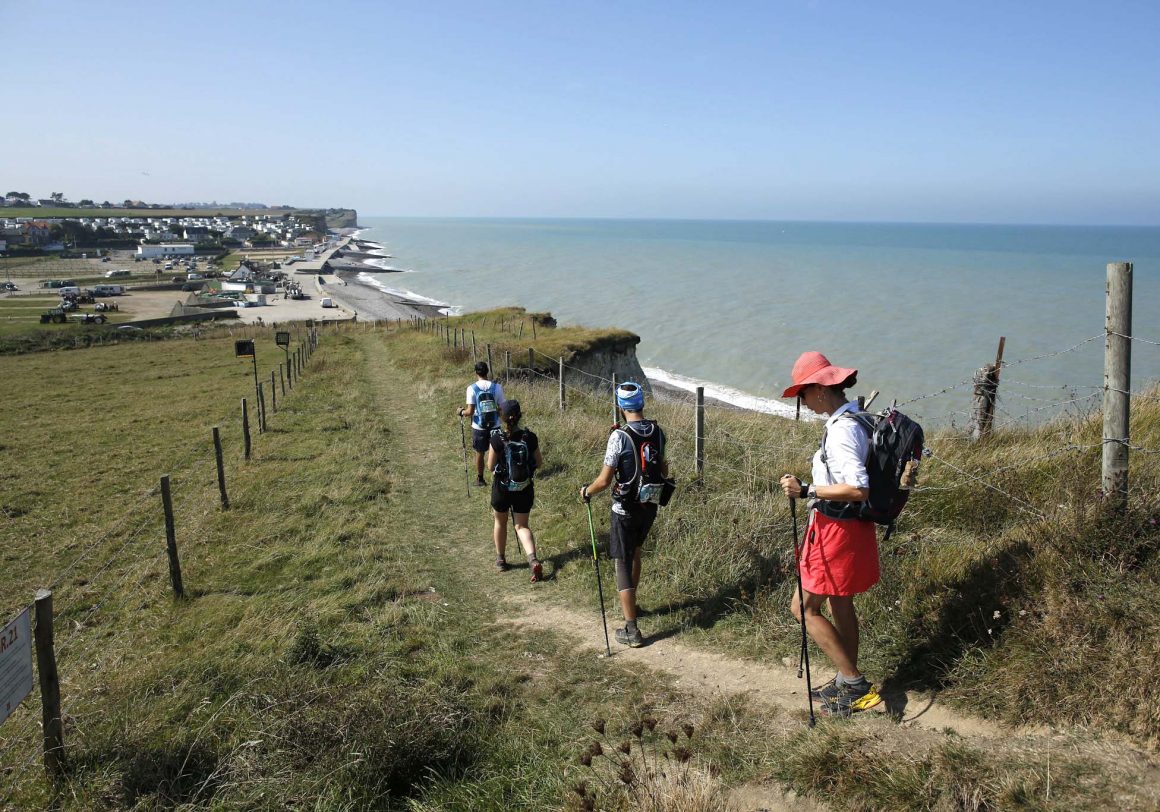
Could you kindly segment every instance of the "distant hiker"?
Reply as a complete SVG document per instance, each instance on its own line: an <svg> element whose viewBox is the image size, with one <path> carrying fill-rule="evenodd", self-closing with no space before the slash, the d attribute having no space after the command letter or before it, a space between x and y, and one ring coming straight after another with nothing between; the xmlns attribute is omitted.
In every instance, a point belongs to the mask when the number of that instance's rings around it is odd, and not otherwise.
<svg viewBox="0 0 1160 812"><path fill-rule="evenodd" d="M612 486L612 505L609 555L614 560L616 584L626 625L614 633L618 643L632 647L640 647L644 641L637 622L636 590L640 580L642 547L657 515L663 479L668 476L664 433L656 422L644 418L644 392L637 383L629 381L619 386L616 391L617 404L625 422L623 427L615 427L608 438L601 472L593 482L580 489L581 499L586 502L593 496Z"/></svg>
<svg viewBox="0 0 1160 812"><path fill-rule="evenodd" d="M812 692L830 714L844 716L876 706L882 699L858 668L859 628L853 597L869 590L879 579L879 562L875 524L869 520L848 516L870 497L870 481L865 462L870 448L870 436L857 419L847 419L858 411L857 403L846 400L845 389L856 383L857 370L835 367L819 352L803 352L792 369L792 385L783 391L783 397L796 397L814 413L828 415L819 449L813 456L810 485L787 473L779 481L789 499L808 499L808 522L798 559L803 594L792 597L791 612L800 623L803 602L806 631L839 670L831 682ZM821 613L827 602L832 620Z"/></svg>
<svg viewBox="0 0 1160 812"><path fill-rule="evenodd" d="M536 434L529 429L520 427L521 409L519 402L513 399L505 402L501 412L505 428L491 433L487 464L493 475L491 501L494 513L493 538L497 554L496 567L501 573L510 569L505 557L508 517L508 511L512 510L517 541L526 554L532 583L542 581L542 565L536 555L535 539L529 525L529 515L534 503L534 473L543 463Z"/></svg>
<svg viewBox="0 0 1160 812"><path fill-rule="evenodd" d="M484 456L489 447L489 439L492 432L500 427L499 413L505 401L502 387L499 383L488 380L489 370L487 363L481 361L475 364L474 370L478 380L466 389L466 406L458 409L458 415L472 418L472 447L475 453L477 475L476 486L483 487L487 485L483 477L484 463Z"/></svg>

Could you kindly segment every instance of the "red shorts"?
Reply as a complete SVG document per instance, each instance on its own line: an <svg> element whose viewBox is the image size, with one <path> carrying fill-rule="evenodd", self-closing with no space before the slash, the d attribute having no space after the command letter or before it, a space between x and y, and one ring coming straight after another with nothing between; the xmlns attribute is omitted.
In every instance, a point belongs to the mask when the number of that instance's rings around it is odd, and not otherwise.
<svg viewBox="0 0 1160 812"><path fill-rule="evenodd" d="M850 596L864 593L879 581L880 575L875 524L867 520L836 520L812 510L800 556L800 569L803 590L813 594L828 596Z"/></svg>

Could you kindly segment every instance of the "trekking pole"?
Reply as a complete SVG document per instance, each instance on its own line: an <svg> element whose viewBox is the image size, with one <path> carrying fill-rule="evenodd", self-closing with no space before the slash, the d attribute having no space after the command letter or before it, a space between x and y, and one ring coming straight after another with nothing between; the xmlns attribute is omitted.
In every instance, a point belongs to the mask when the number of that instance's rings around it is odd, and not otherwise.
<svg viewBox="0 0 1160 812"><path fill-rule="evenodd" d="M466 494L470 499L470 478L468 470L468 465L465 438L464 419L463 415L460 415L461 442L463 458L465 477Z"/></svg>
<svg viewBox="0 0 1160 812"><path fill-rule="evenodd" d="M799 612L801 623L801 655L799 661L798 678L802 678L803 670L803 662L807 689L807 696L809 708L809 728L815 727L816 721L813 708L812 697L812 686L809 666L808 643L804 605L804 595L800 571L801 555L798 540L798 527L797 522L796 499L790 498L791 513L792 519L795 557L795 567L799 600Z"/></svg>
<svg viewBox="0 0 1160 812"><path fill-rule="evenodd" d="M602 587L602 583L600 571L590 502L586 502L593 557L599 596L607 656L611 656Z"/></svg>

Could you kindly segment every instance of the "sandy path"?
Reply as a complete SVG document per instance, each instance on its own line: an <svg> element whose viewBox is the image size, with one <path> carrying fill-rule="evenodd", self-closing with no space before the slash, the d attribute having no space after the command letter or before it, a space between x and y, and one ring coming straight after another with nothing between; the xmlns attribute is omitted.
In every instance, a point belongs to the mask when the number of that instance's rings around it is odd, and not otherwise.
<svg viewBox="0 0 1160 812"><path fill-rule="evenodd" d="M805 680L796 678L796 662L793 672L781 664L765 665L687 646L670 638L651 641L636 650L612 643L613 657L674 674L676 687L695 693L718 695L750 694L753 698L789 710L807 718ZM911 694L880 704L873 712L884 717L890 704L903 727L914 726L941 731L952 729L962 737L993 739L1022 735L1044 735L1044 729L1012 730L978 718L960 715L930 698ZM520 627L549 626L576 637L582 644L597 651L604 651L603 631L598 618L563 607L539 602L533 606L527 598L520 601L521 613L511 618L511 622ZM816 685L830 677L810 669ZM609 618L610 631L619 617L613 613Z"/></svg>

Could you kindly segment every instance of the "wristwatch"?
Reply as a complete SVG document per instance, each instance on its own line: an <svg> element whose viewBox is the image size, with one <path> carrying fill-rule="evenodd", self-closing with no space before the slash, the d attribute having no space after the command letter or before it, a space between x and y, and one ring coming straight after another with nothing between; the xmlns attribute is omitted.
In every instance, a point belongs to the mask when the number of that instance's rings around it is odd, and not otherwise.
<svg viewBox="0 0 1160 812"><path fill-rule="evenodd" d="M816 486L812 483L805 486L803 494L804 498L809 499L816 499L817 497Z"/></svg>

